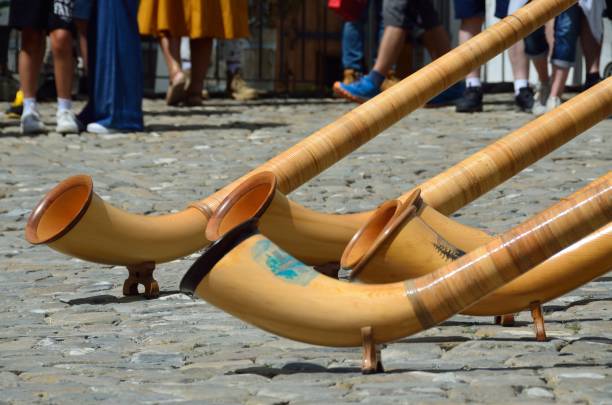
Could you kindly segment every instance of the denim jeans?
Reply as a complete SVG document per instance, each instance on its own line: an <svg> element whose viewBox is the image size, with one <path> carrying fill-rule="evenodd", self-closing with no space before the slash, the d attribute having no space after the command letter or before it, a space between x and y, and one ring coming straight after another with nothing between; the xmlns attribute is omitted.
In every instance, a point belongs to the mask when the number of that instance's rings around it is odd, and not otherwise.
<svg viewBox="0 0 612 405"><path fill-rule="evenodd" d="M549 46L546 38L544 25L535 31L531 34L524 38L525 52L530 58L548 57Z"/></svg>
<svg viewBox="0 0 612 405"><path fill-rule="evenodd" d="M543 26L524 38L525 52L530 58L535 58L547 56L549 48L545 33L545 29ZM502 19L508 15L508 11L510 4L510 0L496 0L495 5L495 17Z"/></svg>
<svg viewBox="0 0 612 405"><path fill-rule="evenodd" d="M551 61L553 65L564 68L570 68L575 62L576 47L577 41L580 31L581 11L578 5L574 5L556 17L554 27L554 43Z"/></svg>
<svg viewBox="0 0 612 405"><path fill-rule="evenodd" d="M342 64L344 69L354 69L359 71L363 71L365 36L365 26L368 19L369 3L361 18L355 21L347 21L343 23L342 38ZM384 29L382 22L382 0L369 0L375 2L376 19L378 30L375 40L376 40L375 46L376 50Z"/></svg>

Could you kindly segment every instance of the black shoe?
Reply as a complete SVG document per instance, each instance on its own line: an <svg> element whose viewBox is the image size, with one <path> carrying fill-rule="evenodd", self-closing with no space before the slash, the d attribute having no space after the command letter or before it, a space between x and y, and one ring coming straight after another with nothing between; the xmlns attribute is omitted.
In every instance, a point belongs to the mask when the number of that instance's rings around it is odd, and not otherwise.
<svg viewBox="0 0 612 405"><path fill-rule="evenodd" d="M463 96L456 104L456 112L468 113L477 112L483 112L483 94L482 87L478 86L479 87L467 87L463 94Z"/></svg>
<svg viewBox="0 0 612 405"><path fill-rule="evenodd" d="M601 76L597 73L589 73L586 75L586 79L584 84L581 91L585 91L597 84L601 81Z"/></svg>
<svg viewBox="0 0 612 405"><path fill-rule="evenodd" d="M534 94L533 90L529 87L523 87L519 89L519 94L515 96L515 102L517 107L519 111L526 112L531 112L534 104Z"/></svg>

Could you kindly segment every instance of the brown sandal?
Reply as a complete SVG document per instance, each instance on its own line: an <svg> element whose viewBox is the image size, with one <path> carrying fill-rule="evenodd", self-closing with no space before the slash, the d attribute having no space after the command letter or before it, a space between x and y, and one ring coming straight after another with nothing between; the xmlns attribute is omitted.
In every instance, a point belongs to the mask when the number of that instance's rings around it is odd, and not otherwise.
<svg viewBox="0 0 612 405"><path fill-rule="evenodd" d="M186 84L187 83L186 76L181 72L177 72L173 77L170 85L167 91L166 98L166 104L170 106L175 106L179 104L185 98Z"/></svg>

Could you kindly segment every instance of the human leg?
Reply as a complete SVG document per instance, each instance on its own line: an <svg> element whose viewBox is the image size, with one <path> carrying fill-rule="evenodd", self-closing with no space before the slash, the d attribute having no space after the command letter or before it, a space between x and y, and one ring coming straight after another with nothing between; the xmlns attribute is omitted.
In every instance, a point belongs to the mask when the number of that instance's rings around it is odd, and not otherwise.
<svg viewBox="0 0 612 405"><path fill-rule="evenodd" d="M180 38L172 37L168 35L164 35L159 38L159 42L162 53L167 66L168 71L171 83L174 77L177 73L182 72L180 60Z"/></svg>
<svg viewBox="0 0 612 405"><path fill-rule="evenodd" d="M70 31L66 29L55 29L50 33L51 45L53 56L53 62L58 104L56 117L57 121L56 131L60 133L79 133L79 126L75 114L71 111L72 107L72 84L74 72L74 60L72 50L72 43L73 37Z"/></svg>
<svg viewBox="0 0 612 405"><path fill-rule="evenodd" d="M191 57L192 69L191 74L191 78L187 92L186 104L194 106L201 105L202 101L202 93L204 82L210 61L212 46L212 38L196 38L190 39Z"/></svg>
<svg viewBox="0 0 612 405"><path fill-rule="evenodd" d="M362 71L364 53L363 55L364 41L364 26L362 21L358 20L356 21L347 21L343 22L341 43L342 51L342 61L343 69L352 69L356 71Z"/></svg>
<svg viewBox="0 0 612 405"><path fill-rule="evenodd" d="M583 91L591 87L601 81L601 77L599 72L600 66L600 57L602 46L601 42L597 41L593 34L586 18L582 13L580 27L580 36L581 46L583 53L587 70L585 83L583 87Z"/></svg>
<svg viewBox="0 0 612 405"><path fill-rule="evenodd" d="M185 96L186 77L182 70L181 64L180 47L180 38L172 37L167 33L169 35L164 35L159 38L160 47L167 66L169 78L169 86L166 95L166 102L168 106L177 105L184 100Z"/></svg>
<svg viewBox="0 0 612 405"><path fill-rule="evenodd" d="M226 92L233 98L240 101L244 101L256 99L259 96L257 90L249 86L242 76L242 53L245 45L242 39L235 39L231 40L222 40L223 56L227 66L226 77Z"/></svg>
<svg viewBox="0 0 612 405"><path fill-rule="evenodd" d="M19 64L18 68L20 81L20 86L24 94L23 105L23 112L21 118L21 129L23 134L32 134L45 132L46 129L40 118L36 105L36 93L38 82L38 78L42 65L45 47L45 36L44 32L36 29L28 28L23 28L21 35L21 49L19 55Z"/></svg>
<svg viewBox="0 0 612 405"><path fill-rule="evenodd" d="M71 93L74 70L74 60L72 50L72 42L73 38L71 32L65 29L57 29L50 32L51 46L53 54L53 59L55 79L58 98L71 99Z"/></svg>
<svg viewBox="0 0 612 405"><path fill-rule="evenodd" d="M569 70L575 61L576 45L580 28L580 16L581 12L578 6L576 5L571 7L556 17L554 25L554 43L552 55L552 73L550 94L544 106L533 110L535 115L541 115L557 107L562 103L561 98L564 92Z"/></svg>
<svg viewBox="0 0 612 405"><path fill-rule="evenodd" d="M141 45L136 16L138 5L138 0L98 0L95 7L95 18L92 29L94 34L91 38L96 43L90 43L93 90L90 95L92 103L90 123L87 127L88 132L103 133L122 131L142 131L143 125L142 101L143 95Z"/></svg>
<svg viewBox="0 0 612 405"><path fill-rule="evenodd" d="M555 31L554 38L555 38L552 56L553 71L550 97L560 98L564 91L567 78L570 68L575 62L576 45L580 29L580 20L581 12L578 6L574 5L559 15L555 20Z"/></svg>

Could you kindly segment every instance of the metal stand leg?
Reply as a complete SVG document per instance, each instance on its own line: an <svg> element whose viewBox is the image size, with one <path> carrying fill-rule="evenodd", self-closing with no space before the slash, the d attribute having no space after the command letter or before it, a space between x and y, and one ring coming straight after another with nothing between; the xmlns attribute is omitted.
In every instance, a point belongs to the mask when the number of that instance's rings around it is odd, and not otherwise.
<svg viewBox="0 0 612 405"><path fill-rule="evenodd" d="M141 264L127 266L129 274L128 278L124 281L123 290L123 294L126 296L131 296L138 295L138 285L141 284L145 287L144 297L148 298L157 298L159 295L159 286L157 282L153 277L153 272L155 269L155 262L146 262Z"/></svg>
<svg viewBox="0 0 612 405"><path fill-rule="evenodd" d="M537 301L530 304L530 308L532 316L534 323L534 327L537 341L546 341L547 339L542 311L540 302Z"/></svg>
<svg viewBox="0 0 612 405"><path fill-rule="evenodd" d="M361 329L363 351L362 366L362 374L371 374L384 372L381 360L381 353L380 349L374 342L372 327L367 326Z"/></svg>

